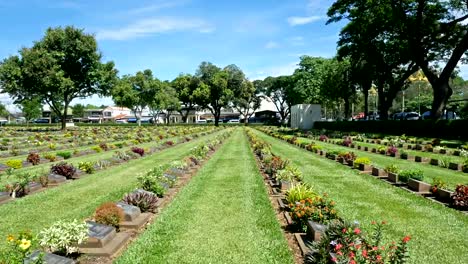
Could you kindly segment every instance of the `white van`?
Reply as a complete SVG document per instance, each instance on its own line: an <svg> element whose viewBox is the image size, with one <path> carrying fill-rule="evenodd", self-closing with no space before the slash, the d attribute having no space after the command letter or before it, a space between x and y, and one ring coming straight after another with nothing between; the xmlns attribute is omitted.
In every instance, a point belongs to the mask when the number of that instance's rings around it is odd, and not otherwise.
<svg viewBox="0 0 468 264"><path fill-rule="evenodd" d="M239 119L232 119L227 122L229 123L239 123Z"/></svg>

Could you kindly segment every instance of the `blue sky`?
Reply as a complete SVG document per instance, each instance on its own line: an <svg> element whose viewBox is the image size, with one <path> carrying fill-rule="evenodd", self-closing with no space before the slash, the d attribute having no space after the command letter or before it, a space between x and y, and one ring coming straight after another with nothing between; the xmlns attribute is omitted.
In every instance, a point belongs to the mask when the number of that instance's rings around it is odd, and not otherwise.
<svg viewBox="0 0 468 264"><path fill-rule="evenodd" d="M0 57L4 58L15 53L23 46L31 46L34 41L40 39L48 27L73 25L95 35L105 60L111 60L115 62L120 74L132 74L140 70L151 69L156 77L162 80L171 80L181 73L194 73L201 61L209 61L219 66L237 64L251 80L292 73L301 55L331 57L335 55L339 31L343 23L326 25L326 11L333 1L329 0L250 0L229 1L199 0L142 0L138 1L124 0L63 0L51 1L29 0L0 0ZM94 97L86 100L77 100L72 103L112 104L112 100ZM467 79L466 66L461 66L461 75ZM0 95L0 102L7 102L5 95Z"/></svg>

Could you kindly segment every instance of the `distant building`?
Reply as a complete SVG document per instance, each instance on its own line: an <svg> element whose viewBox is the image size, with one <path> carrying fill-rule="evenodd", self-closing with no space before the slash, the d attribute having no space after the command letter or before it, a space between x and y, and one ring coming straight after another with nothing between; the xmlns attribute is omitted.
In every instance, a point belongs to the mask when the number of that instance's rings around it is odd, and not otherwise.
<svg viewBox="0 0 468 264"><path fill-rule="evenodd" d="M299 104L291 107L291 128L296 128L304 130L308 130L313 128L314 123L321 120L321 105L315 104Z"/></svg>

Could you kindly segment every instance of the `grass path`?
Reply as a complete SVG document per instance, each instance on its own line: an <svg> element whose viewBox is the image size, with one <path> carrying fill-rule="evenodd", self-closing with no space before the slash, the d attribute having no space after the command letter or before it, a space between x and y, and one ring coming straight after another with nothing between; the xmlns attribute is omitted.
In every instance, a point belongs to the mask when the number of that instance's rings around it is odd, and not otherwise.
<svg viewBox="0 0 468 264"><path fill-rule="evenodd" d="M101 204L108 201L116 201L121 199L125 193L129 192L136 187L136 175L157 165L168 163L172 161L181 159L189 153L190 149L194 147L208 139L213 138L221 132L217 132L208 136L198 138L187 143L175 146L149 156L134 160L124 164L104 170L88 176L82 179L65 184L55 188L48 189L42 192L16 200L0 206L0 250L6 245L6 236L24 230L30 230L35 234L42 229L51 225L56 221L60 220L69 221L75 219L84 219L92 215L97 207Z"/></svg>
<svg viewBox="0 0 468 264"><path fill-rule="evenodd" d="M411 235L413 239L410 244L411 258L411 263L468 263L468 217L456 211L422 198L367 175L362 175L357 172L328 159L323 158L257 131L254 131L258 136L271 144L274 153L291 160L293 164L299 167L303 173L305 182L309 183L319 192L327 192L333 200L337 201L337 208L342 216L347 219L359 221L364 228L369 230L371 220L387 220L386 233L393 239L398 239L407 234Z"/></svg>
<svg viewBox="0 0 468 264"><path fill-rule="evenodd" d="M179 194L150 227L116 262L119 263L293 263L293 259L281 230L270 202L262 179L260 175L243 130L237 129L232 136Z"/></svg>

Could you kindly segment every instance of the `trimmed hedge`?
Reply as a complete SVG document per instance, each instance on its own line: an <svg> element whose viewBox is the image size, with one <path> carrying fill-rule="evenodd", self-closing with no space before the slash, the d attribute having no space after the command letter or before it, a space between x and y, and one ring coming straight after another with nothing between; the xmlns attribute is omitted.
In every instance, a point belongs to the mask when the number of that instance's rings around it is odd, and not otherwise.
<svg viewBox="0 0 468 264"><path fill-rule="evenodd" d="M385 121L350 121L328 122L315 122L314 129L322 129L338 131L353 132L371 133L393 135L401 135L403 134L412 136L423 137L436 138L455 139L468 140L468 120L439 120L435 121L429 120L402 121L389 120Z"/></svg>

